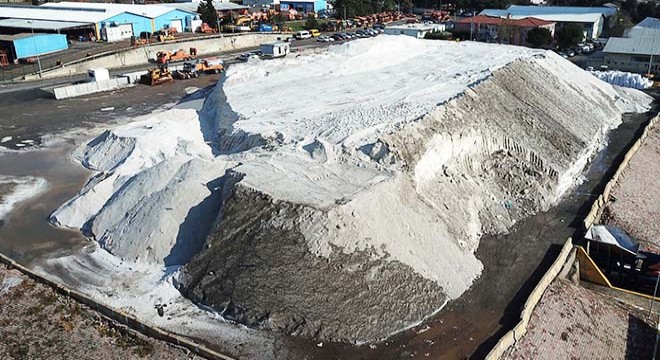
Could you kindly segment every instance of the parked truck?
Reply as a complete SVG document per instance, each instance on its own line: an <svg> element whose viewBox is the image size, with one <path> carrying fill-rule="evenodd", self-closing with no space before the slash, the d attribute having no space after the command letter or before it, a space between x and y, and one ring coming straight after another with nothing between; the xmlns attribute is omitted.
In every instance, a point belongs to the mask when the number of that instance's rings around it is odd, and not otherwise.
<svg viewBox="0 0 660 360"><path fill-rule="evenodd" d="M166 64L172 62L181 61L185 61L195 59L198 51L194 48L190 48L190 52L184 51L186 50L180 49L174 52L174 53L167 51L158 52L156 62L160 64Z"/></svg>
<svg viewBox="0 0 660 360"><path fill-rule="evenodd" d="M260 48L263 58L274 58L285 57L289 52L290 48L288 43L279 41L281 42L277 42L261 44Z"/></svg>

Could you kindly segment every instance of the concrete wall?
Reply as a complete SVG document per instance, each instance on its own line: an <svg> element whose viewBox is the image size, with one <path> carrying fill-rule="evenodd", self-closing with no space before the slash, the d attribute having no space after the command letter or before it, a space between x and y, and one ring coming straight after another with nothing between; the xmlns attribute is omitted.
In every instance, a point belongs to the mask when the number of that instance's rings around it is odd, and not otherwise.
<svg viewBox="0 0 660 360"><path fill-rule="evenodd" d="M60 87L53 89L53 94L57 100L76 97L100 92L109 91L128 86L129 84L129 78L125 77L120 77L101 81L84 83Z"/></svg>
<svg viewBox="0 0 660 360"><path fill-rule="evenodd" d="M659 120L660 116L657 116L651 119L643 131L641 136L635 142L627 152L612 178L607 183L602 194L598 196L598 197L592 205L590 212L588 213L583 222L584 230L586 230L594 224L600 222L602 214L610 199L611 192L634 155L638 150L647 137L650 130Z"/></svg>
<svg viewBox="0 0 660 360"><path fill-rule="evenodd" d="M152 45L148 47L144 46L138 48L134 48L105 56L49 70L43 73L43 78L51 78L68 76L86 73L88 69L95 68L103 68L114 69L145 64L149 63L149 59L155 59L157 51L174 51L178 49L189 49L191 46L197 48L199 56L206 55L223 51L231 51L254 47L259 47L261 43L272 42L283 35L277 34L261 34L242 34L220 37L207 37L194 40L178 42L170 42ZM35 80L39 79L38 74L25 76L25 80Z"/></svg>
<svg viewBox="0 0 660 360"><path fill-rule="evenodd" d="M555 262L551 266L539 282L530 295L525 303L521 312L521 320L513 329L504 335L486 357L487 360L495 360L500 359L505 352L525 335L532 314L534 309L542 297L546 289L561 271L573 251L572 239L568 238Z"/></svg>
<svg viewBox="0 0 660 360"><path fill-rule="evenodd" d="M59 51L68 49L68 44L65 35L59 34L36 34L36 35L16 40L14 40L15 54L18 59L26 58L35 56Z"/></svg>

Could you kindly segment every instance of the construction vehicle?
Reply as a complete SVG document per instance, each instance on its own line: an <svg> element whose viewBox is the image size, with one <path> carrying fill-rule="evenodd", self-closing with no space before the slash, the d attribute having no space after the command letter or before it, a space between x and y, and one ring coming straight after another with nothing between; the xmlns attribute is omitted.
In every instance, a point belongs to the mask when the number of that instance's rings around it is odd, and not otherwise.
<svg viewBox="0 0 660 360"><path fill-rule="evenodd" d="M199 77L199 73L197 69L197 64L190 62L185 62L182 69L181 70L177 70L174 72L174 76L178 79L188 79L195 78Z"/></svg>
<svg viewBox="0 0 660 360"><path fill-rule="evenodd" d="M208 34L212 34L217 33L217 29L214 28L208 25L210 24L207 23L202 23L201 27L199 28L199 32L201 33Z"/></svg>
<svg viewBox="0 0 660 360"><path fill-rule="evenodd" d="M147 73L141 76L140 81L143 84L152 86L168 82L172 82L174 80L172 75L166 65L157 67L159 68L149 69Z"/></svg>
<svg viewBox="0 0 660 360"><path fill-rule="evenodd" d="M8 57L7 56L6 51L2 50L0 50L0 67L7 66L9 65Z"/></svg>
<svg viewBox="0 0 660 360"><path fill-rule="evenodd" d="M174 40L176 39L176 35L179 31L175 28L169 28L167 29L161 30L153 33L152 37L158 39L159 42L164 42L170 40Z"/></svg>
<svg viewBox="0 0 660 360"><path fill-rule="evenodd" d="M196 58L197 52L196 48L190 48L190 52L186 52L185 50L181 49L178 50L173 53L168 51L162 51L157 53L157 57L156 62L159 64L167 64L171 62L184 61L191 60Z"/></svg>
<svg viewBox="0 0 660 360"><path fill-rule="evenodd" d="M224 70L224 63L222 59L215 57L198 60L195 65L198 72L211 73L215 73L215 74L219 73Z"/></svg>

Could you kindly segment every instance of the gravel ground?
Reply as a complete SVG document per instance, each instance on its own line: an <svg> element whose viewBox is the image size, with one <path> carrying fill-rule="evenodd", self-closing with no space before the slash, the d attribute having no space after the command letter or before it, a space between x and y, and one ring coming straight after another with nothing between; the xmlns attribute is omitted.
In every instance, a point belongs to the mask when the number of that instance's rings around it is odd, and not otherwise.
<svg viewBox="0 0 660 360"><path fill-rule="evenodd" d="M55 292L48 286L38 283L16 270L11 270L0 264L0 359L7 359L140 359L202 359L188 354L187 351L141 335L117 325L84 306Z"/></svg>
<svg viewBox="0 0 660 360"><path fill-rule="evenodd" d="M656 125L650 131L645 141L630 161L629 166L623 173L617 185L612 192L612 200L608 206L608 221L625 229L639 240L660 246L660 203L660 189L657 184L660 177L660 125Z"/></svg>
<svg viewBox="0 0 660 360"><path fill-rule="evenodd" d="M502 357L505 359L651 359L655 340L655 321L647 322L644 312L634 307L617 301L610 297L576 285L562 279L557 279L548 288L532 314L527 334Z"/></svg>

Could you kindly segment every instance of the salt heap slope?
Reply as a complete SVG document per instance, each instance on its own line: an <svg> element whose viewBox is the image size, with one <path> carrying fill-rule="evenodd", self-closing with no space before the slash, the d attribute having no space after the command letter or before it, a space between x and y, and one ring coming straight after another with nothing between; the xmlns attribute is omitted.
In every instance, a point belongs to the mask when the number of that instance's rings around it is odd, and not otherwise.
<svg viewBox="0 0 660 360"><path fill-rule="evenodd" d="M382 36L305 52L276 61L253 61L231 67L200 110L168 110L103 135L82 148L79 159L100 172L77 196L54 213L53 222L72 227L84 227L107 249L121 258L164 265L185 262L189 255L197 252L179 276L180 291L193 300L218 310L224 317L252 326L268 328L310 338L356 342L377 340L418 323L464 292L480 274L482 266L473 254L482 234L504 232L519 219L549 207L574 183L583 167L603 142L607 130L619 125L622 112L644 111L651 99L638 91L616 88L601 81L553 53L511 46L419 40L406 37ZM211 228L203 248L199 239ZM187 235L200 218L194 237Z"/></svg>

